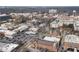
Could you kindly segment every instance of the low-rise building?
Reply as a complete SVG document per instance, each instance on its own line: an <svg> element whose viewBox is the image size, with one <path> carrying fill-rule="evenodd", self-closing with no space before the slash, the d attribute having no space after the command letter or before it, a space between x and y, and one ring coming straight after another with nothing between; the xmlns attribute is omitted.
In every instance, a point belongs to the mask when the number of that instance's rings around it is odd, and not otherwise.
<svg viewBox="0 0 79 59"><path fill-rule="evenodd" d="M64 15L56 17L60 20L59 21L63 22L63 24L68 25L75 23L74 22L74 17L68 16L62 16Z"/></svg>
<svg viewBox="0 0 79 59"><path fill-rule="evenodd" d="M1 27L7 30L9 29L13 29L14 24L10 23L5 23L1 24Z"/></svg>
<svg viewBox="0 0 79 59"><path fill-rule="evenodd" d="M12 31L6 30L4 34L5 34L5 37L12 38L16 35L16 32Z"/></svg>
<svg viewBox="0 0 79 59"><path fill-rule="evenodd" d="M60 38L53 37L49 37L48 36L44 37L41 41L40 39L38 40L37 41L36 46L38 49L42 48L43 49L47 49L49 51L53 51L54 52L58 51L59 44L60 40Z"/></svg>
<svg viewBox="0 0 79 59"><path fill-rule="evenodd" d="M29 29L29 30L25 32L26 34L30 35L34 35L38 33L39 28L32 27L30 28Z"/></svg>
<svg viewBox="0 0 79 59"><path fill-rule="evenodd" d="M28 26L25 24L19 24L18 27L13 30L15 32L21 32L28 29Z"/></svg>
<svg viewBox="0 0 79 59"><path fill-rule="evenodd" d="M50 27L53 28L57 28L63 26L63 22L59 21L61 20L56 19L56 20L50 23Z"/></svg>
<svg viewBox="0 0 79 59"><path fill-rule="evenodd" d="M30 31L34 31L37 32L39 28L31 27L33 28L29 28Z"/></svg>
<svg viewBox="0 0 79 59"><path fill-rule="evenodd" d="M75 31L79 31L79 20L75 20L74 23L74 29Z"/></svg>
<svg viewBox="0 0 79 59"><path fill-rule="evenodd" d="M64 50L72 49L77 48L75 49L79 50L79 36L73 35L66 35L63 40L63 46Z"/></svg>
<svg viewBox="0 0 79 59"><path fill-rule="evenodd" d="M50 13L54 14L57 13L57 9L50 9L49 12Z"/></svg>
<svg viewBox="0 0 79 59"><path fill-rule="evenodd" d="M37 34L37 32L29 31L24 32L29 35L33 35Z"/></svg>
<svg viewBox="0 0 79 59"><path fill-rule="evenodd" d="M10 52L14 49L19 46L18 44L8 43L4 43L0 42L0 51L3 52Z"/></svg>
<svg viewBox="0 0 79 59"><path fill-rule="evenodd" d="M6 35L4 34L5 30L0 27L0 37L4 37Z"/></svg>
<svg viewBox="0 0 79 59"><path fill-rule="evenodd" d="M11 31L1 27L0 30L1 35L3 33L5 37L11 38L15 37L13 36L18 32Z"/></svg>
<svg viewBox="0 0 79 59"><path fill-rule="evenodd" d="M12 18L10 16L5 14L1 14L0 17L0 22L8 21L8 20Z"/></svg>

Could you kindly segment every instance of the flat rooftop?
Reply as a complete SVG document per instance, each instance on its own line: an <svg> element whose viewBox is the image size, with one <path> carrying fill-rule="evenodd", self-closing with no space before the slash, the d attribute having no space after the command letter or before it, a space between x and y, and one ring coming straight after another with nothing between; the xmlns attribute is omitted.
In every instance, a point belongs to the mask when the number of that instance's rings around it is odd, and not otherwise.
<svg viewBox="0 0 79 59"><path fill-rule="evenodd" d="M9 52L13 50L14 49L20 45L11 43L10 44L8 43L4 43L0 42L0 51L5 52Z"/></svg>

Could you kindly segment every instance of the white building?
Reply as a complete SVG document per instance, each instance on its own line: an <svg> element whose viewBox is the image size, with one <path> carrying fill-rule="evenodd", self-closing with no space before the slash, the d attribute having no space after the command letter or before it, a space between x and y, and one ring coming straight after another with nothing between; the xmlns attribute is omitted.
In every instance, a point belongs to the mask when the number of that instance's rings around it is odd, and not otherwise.
<svg viewBox="0 0 79 59"><path fill-rule="evenodd" d="M67 25L72 24L73 24L74 20L72 19L65 19L64 18L63 23Z"/></svg>
<svg viewBox="0 0 79 59"><path fill-rule="evenodd" d="M51 9L50 8L49 13L57 13L57 9Z"/></svg>
<svg viewBox="0 0 79 59"><path fill-rule="evenodd" d="M50 27L53 28L57 28L63 26L63 22L57 19L56 20L50 23Z"/></svg>
<svg viewBox="0 0 79 59"><path fill-rule="evenodd" d="M1 24L1 27L5 29L13 28L14 24L10 23L3 23L5 24Z"/></svg>
<svg viewBox="0 0 79 59"><path fill-rule="evenodd" d="M30 34L34 35L37 34L39 28L32 27L28 29L30 30L25 32L26 34Z"/></svg>
<svg viewBox="0 0 79 59"><path fill-rule="evenodd" d="M20 31L21 32L27 29L29 27L25 24L20 24L19 23L18 28L17 28L12 31L16 32Z"/></svg>
<svg viewBox="0 0 79 59"><path fill-rule="evenodd" d="M13 38L13 37L16 33L16 32L8 30L1 28L0 27L0 32L3 33L4 33L5 37L12 38Z"/></svg>
<svg viewBox="0 0 79 59"><path fill-rule="evenodd" d="M33 28L29 28L29 31L32 31L37 32L39 28L31 27Z"/></svg>
<svg viewBox="0 0 79 59"><path fill-rule="evenodd" d="M75 35L66 35L64 39L64 42L73 43L78 43L79 45L79 37Z"/></svg>
<svg viewBox="0 0 79 59"><path fill-rule="evenodd" d="M58 38L51 36L53 37L46 36L46 38L45 36L43 40L53 42L59 42L60 40L60 38Z"/></svg>
<svg viewBox="0 0 79 59"><path fill-rule="evenodd" d="M79 20L75 20L74 23L74 29L75 31L79 31Z"/></svg>
<svg viewBox="0 0 79 59"><path fill-rule="evenodd" d="M67 25L75 23L74 22L74 17L69 16L65 16L61 15L62 16L58 16L59 21L63 22L63 24Z"/></svg>
<svg viewBox="0 0 79 59"><path fill-rule="evenodd" d="M10 52L14 49L19 46L18 44L8 43L1 43L0 41L0 51L5 52Z"/></svg>
<svg viewBox="0 0 79 59"><path fill-rule="evenodd" d="M0 28L0 32L5 32L6 29L5 29L1 27Z"/></svg>
<svg viewBox="0 0 79 59"><path fill-rule="evenodd" d="M24 32L29 35L34 35L38 32L29 31Z"/></svg>
<svg viewBox="0 0 79 59"><path fill-rule="evenodd" d="M29 27L28 26L23 24L24 25L22 25L18 28L20 31L20 32L25 30Z"/></svg>
<svg viewBox="0 0 79 59"><path fill-rule="evenodd" d="M4 34L5 34L5 37L12 38L13 38L16 33L17 32L6 30Z"/></svg>
<svg viewBox="0 0 79 59"><path fill-rule="evenodd" d="M10 15L16 15L14 16L22 15L26 17L30 16L32 14L30 13L10 13Z"/></svg>

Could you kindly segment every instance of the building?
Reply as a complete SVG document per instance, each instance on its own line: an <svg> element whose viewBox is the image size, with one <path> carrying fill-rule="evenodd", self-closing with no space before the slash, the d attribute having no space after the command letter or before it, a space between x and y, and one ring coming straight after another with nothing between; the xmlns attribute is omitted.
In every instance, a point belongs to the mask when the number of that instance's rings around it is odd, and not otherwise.
<svg viewBox="0 0 79 59"><path fill-rule="evenodd" d="M10 52L14 49L19 46L18 44L8 43L4 43L0 42L0 51L3 52Z"/></svg>
<svg viewBox="0 0 79 59"><path fill-rule="evenodd" d="M61 15L56 18L60 19L58 20L64 23L62 24L69 25L74 23L74 17L69 16L65 15Z"/></svg>
<svg viewBox="0 0 79 59"><path fill-rule="evenodd" d="M30 31L26 31L25 34L30 35L34 35L38 33L36 32Z"/></svg>
<svg viewBox="0 0 79 59"><path fill-rule="evenodd" d="M34 35L38 33L39 28L32 27L28 29L28 31L24 32L29 35Z"/></svg>
<svg viewBox="0 0 79 59"><path fill-rule="evenodd" d="M1 27L7 30L10 29L14 29L15 25L9 22L7 23L5 23L1 24Z"/></svg>
<svg viewBox="0 0 79 59"><path fill-rule="evenodd" d="M38 28L32 27L28 29L31 31L32 31L36 32L40 29Z"/></svg>
<svg viewBox="0 0 79 59"><path fill-rule="evenodd" d="M35 42L37 43L34 42L33 44L36 45L36 48L41 49L43 49L49 51L57 52L58 50L60 39L55 37L49 37L48 36L44 37L41 41L40 39ZM34 43L35 43L36 44L34 44Z"/></svg>
<svg viewBox="0 0 79 59"><path fill-rule="evenodd" d="M28 29L28 25L24 24L19 24L18 27L13 30L15 32L20 32L24 31Z"/></svg>
<svg viewBox="0 0 79 59"><path fill-rule="evenodd" d="M61 21L57 19L55 20L54 21L50 23L50 27L52 28L56 28L64 26L63 25L63 21L62 23Z"/></svg>
<svg viewBox="0 0 79 59"><path fill-rule="evenodd" d="M25 24L20 24L18 28L17 29L21 32L27 29L29 27Z"/></svg>
<svg viewBox="0 0 79 59"><path fill-rule="evenodd" d="M5 31L6 30L0 27L0 37L4 37L5 35L4 33Z"/></svg>
<svg viewBox="0 0 79 59"><path fill-rule="evenodd" d="M27 17L31 15L31 13L10 13L11 17L12 16L16 15L15 16L19 15L23 15L23 16Z"/></svg>
<svg viewBox="0 0 79 59"><path fill-rule="evenodd" d="M12 38L16 35L16 32L12 31L6 30L4 34L5 34L5 37Z"/></svg>
<svg viewBox="0 0 79 59"><path fill-rule="evenodd" d="M79 50L79 36L73 35L66 35L63 40L63 49L66 51L70 49L74 51L74 48L76 48L76 50Z"/></svg>
<svg viewBox="0 0 79 59"><path fill-rule="evenodd" d="M79 31L79 20L75 20L73 26L74 26L74 30L77 31Z"/></svg>
<svg viewBox="0 0 79 59"><path fill-rule="evenodd" d="M56 14L57 13L57 9L51 9L50 8L49 13Z"/></svg>
<svg viewBox="0 0 79 59"><path fill-rule="evenodd" d="M5 14L1 14L0 17L0 21L7 21L12 18L10 16Z"/></svg>
<svg viewBox="0 0 79 59"><path fill-rule="evenodd" d="M67 25L73 24L74 20L75 19L72 18L68 19L64 19L63 22L66 26Z"/></svg>
<svg viewBox="0 0 79 59"><path fill-rule="evenodd" d="M11 31L2 27L0 27L0 33L4 35L4 36L9 38L13 38L17 32L13 31Z"/></svg>

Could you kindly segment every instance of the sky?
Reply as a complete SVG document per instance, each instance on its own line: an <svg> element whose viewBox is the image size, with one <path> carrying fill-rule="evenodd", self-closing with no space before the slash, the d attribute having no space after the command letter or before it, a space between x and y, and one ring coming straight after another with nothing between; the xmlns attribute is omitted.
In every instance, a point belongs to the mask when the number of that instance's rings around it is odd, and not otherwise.
<svg viewBox="0 0 79 59"><path fill-rule="evenodd" d="M0 6L79 6L79 0L0 0Z"/></svg>

